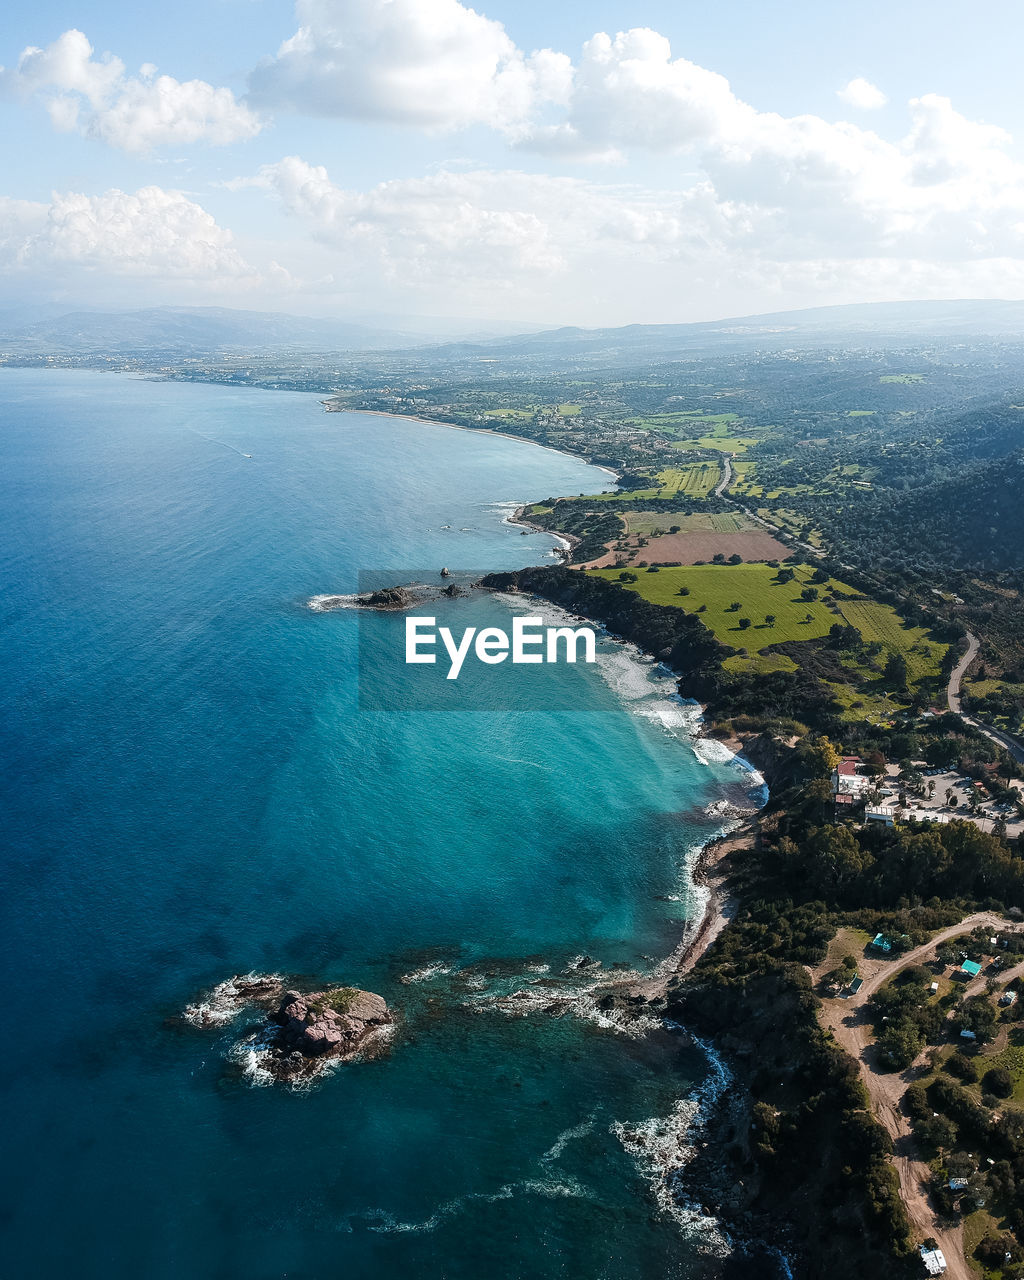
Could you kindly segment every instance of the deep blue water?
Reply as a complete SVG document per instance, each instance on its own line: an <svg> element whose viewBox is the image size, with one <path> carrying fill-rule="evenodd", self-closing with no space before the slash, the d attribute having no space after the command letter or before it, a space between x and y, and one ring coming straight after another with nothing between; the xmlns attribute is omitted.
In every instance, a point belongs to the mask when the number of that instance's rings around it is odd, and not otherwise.
<svg viewBox="0 0 1024 1280"><path fill-rule="evenodd" d="M670 950L691 907L685 856L719 828L705 808L743 791L738 765L699 759L658 678L608 641L599 667L543 669L558 710L518 706L512 683L477 711L361 711L357 700L358 614L309 610L311 596L355 590L359 573L438 565L493 570L544 560L552 540L505 523L508 502L608 487L608 475L575 460L517 442L382 417L325 414L315 397L59 371L0 369L0 697L3 719L3 946L8 998L0 1072L6 1120L0 1207L5 1274L21 1279L265 1280L275 1277L640 1278L718 1274L695 1233L659 1207L650 1175L618 1130L666 1116L706 1079L706 1057L669 1034L632 1038L587 1016L510 1016L480 1001L555 976L581 951L612 964L642 965ZM230 1058L240 1027L201 1033L179 1019L187 1002L230 975L251 971L301 974L378 989L401 1015L389 1056L338 1070L304 1094L255 1085ZM480 596L443 606L464 625L509 621L509 602ZM363 645L364 671L399 704L411 675ZM423 981L397 980L433 964Z"/></svg>

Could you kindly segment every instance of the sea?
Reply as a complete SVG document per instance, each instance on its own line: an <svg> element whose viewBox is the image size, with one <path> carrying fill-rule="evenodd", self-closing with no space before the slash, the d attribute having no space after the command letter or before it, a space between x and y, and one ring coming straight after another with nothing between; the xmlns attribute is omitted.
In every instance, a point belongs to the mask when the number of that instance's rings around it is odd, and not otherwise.
<svg viewBox="0 0 1024 1280"><path fill-rule="evenodd" d="M712 1047L654 1019L629 1020L600 1006L607 975L656 968L703 906L689 874L699 848L764 798L760 777L698 734L700 710L677 699L669 673L612 637L600 635L596 664L545 666L523 687L474 668L472 705L417 699L416 677L380 639L403 625L401 616L318 608L317 599L452 568L454 577L557 561L557 539L511 522L518 503L614 487L612 476L575 458L511 439L395 417L325 412L317 396L88 371L0 368L0 701L2 708L4 1043L0 1272L13 1280L655 1280L743 1274L720 1223L672 1194L672 1175L694 1151L705 1106L730 1083ZM293 1089L269 1080L251 1015L222 1004L231 977L245 973L362 986L387 998L397 1022L380 1052ZM472 590L437 607L461 625L504 625L524 610L558 622L557 609Z"/></svg>

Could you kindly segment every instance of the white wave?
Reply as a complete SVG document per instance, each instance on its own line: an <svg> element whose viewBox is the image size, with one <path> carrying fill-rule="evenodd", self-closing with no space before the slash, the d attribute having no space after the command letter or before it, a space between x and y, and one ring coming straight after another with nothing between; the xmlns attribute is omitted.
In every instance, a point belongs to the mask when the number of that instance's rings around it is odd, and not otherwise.
<svg viewBox="0 0 1024 1280"><path fill-rule="evenodd" d="M429 1217L417 1222L402 1221L386 1210L375 1210L365 1215L373 1232L390 1234L415 1234L432 1232L445 1220L461 1213L474 1204L491 1204L511 1199L518 1194L532 1194L552 1198L568 1197L583 1198L589 1194L580 1183L571 1178L556 1179L528 1179L504 1185L492 1193L470 1193L453 1199L437 1207Z"/></svg>
<svg viewBox="0 0 1024 1280"><path fill-rule="evenodd" d="M735 755L727 745L716 739L707 737L701 737L696 739L693 745L694 753L700 762L706 765L727 763L735 759Z"/></svg>
<svg viewBox="0 0 1024 1280"><path fill-rule="evenodd" d="M709 1070L705 1080L692 1096L679 1100L667 1116L653 1117L638 1123L613 1122L610 1129L646 1177L656 1203L696 1244L700 1252L722 1258L731 1251L732 1242L721 1223L695 1203L681 1196L680 1174L696 1155L696 1141L706 1125L712 1107L732 1083L732 1074L711 1045L694 1036L692 1041L703 1050L707 1058Z"/></svg>
<svg viewBox="0 0 1024 1280"><path fill-rule="evenodd" d="M454 970L454 966L445 962L435 961L400 976L399 981L407 985L428 981L437 977L451 974Z"/></svg>
<svg viewBox="0 0 1024 1280"><path fill-rule="evenodd" d="M570 1142L587 1135L595 1129L595 1121L593 1115L586 1120L561 1132L552 1146L541 1158L541 1164L547 1164L559 1159Z"/></svg>
<svg viewBox="0 0 1024 1280"><path fill-rule="evenodd" d="M323 594L312 597L307 602L307 607L313 611L331 611L336 609L359 608L360 596L356 593L350 594Z"/></svg>
<svg viewBox="0 0 1024 1280"><path fill-rule="evenodd" d="M240 1067L242 1076L251 1087L269 1087L275 1083L275 1077L269 1065L272 1059L272 1050L271 1043L278 1030L276 1026L271 1025L235 1043L229 1050L227 1054L228 1059Z"/></svg>
<svg viewBox="0 0 1024 1280"><path fill-rule="evenodd" d="M247 988L258 986L270 987L283 982L281 975L251 972L244 975L236 975L215 985L205 997L186 1006L181 1016L192 1025L201 1028L206 1028L222 1026L236 1019L245 1007L252 1002Z"/></svg>

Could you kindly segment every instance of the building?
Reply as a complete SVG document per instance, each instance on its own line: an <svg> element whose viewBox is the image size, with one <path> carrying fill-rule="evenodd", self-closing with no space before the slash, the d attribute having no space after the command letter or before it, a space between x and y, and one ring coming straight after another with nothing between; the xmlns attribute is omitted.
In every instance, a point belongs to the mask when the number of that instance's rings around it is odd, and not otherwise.
<svg viewBox="0 0 1024 1280"><path fill-rule="evenodd" d="M957 1192L966 1190L968 1185L968 1179L964 1177L951 1177L948 1182L948 1188L952 1191Z"/></svg>
<svg viewBox="0 0 1024 1280"><path fill-rule="evenodd" d="M1017 990L1006 990L1001 996L998 1002L1000 1006L1009 1007L1016 1003L1018 995Z"/></svg>
<svg viewBox="0 0 1024 1280"><path fill-rule="evenodd" d="M863 978L858 975L849 983L849 995L856 995L860 990L863 985Z"/></svg>
<svg viewBox="0 0 1024 1280"><path fill-rule="evenodd" d="M895 809L889 806L868 806L865 811L865 824L875 823L890 827L895 826Z"/></svg>
<svg viewBox="0 0 1024 1280"><path fill-rule="evenodd" d="M947 1264L944 1255L939 1248L930 1249L922 1245L920 1249L921 1258L927 1275L932 1276L941 1276L946 1272Z"/></svg>
<svg viewBox="0 0 1024 1280"><path fill-rule="evenodd" d="M938 994L939 990L939 982L932 982L930 985L930 992L934 995Z"/></svg>
<svg viewBox="0 0 1024 1280"><path fill-rule="evenodd" d="M973 979L980 975L982 967L980 963L968 960L964 960L961 965L961 973L967 977Z"/></svg>
<svg viewBox="0 0 1024 1280"><path fill-rule="evenodd" d="M875 779L860 773L859 768L862 762L857 757L845 757L834 769L832 775L832 786L834 796L848 795L855 798L862 797L874 787Z"/></svg>

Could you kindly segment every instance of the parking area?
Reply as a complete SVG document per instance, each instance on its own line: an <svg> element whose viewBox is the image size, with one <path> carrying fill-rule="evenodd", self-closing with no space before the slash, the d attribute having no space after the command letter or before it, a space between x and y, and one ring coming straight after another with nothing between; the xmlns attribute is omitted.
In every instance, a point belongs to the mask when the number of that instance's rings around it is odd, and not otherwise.
<svg viewBox="0 0 1024 1280"><path fill-rule="evenodd" d="M905 786L901 780L899 766L891 763L887 768L885 778L881 780L882 804L899 806L901 793L907 795L906 809L945 818L970 821L986 832L992 833L1000 822L1005 823L1007 839L1017 839L1024 831L1024 818L1020 814L1018 805L1012 802L998 803L983 785L959 772L933 768L921 763L917 769L922 782L916 787Z"/></svg>

